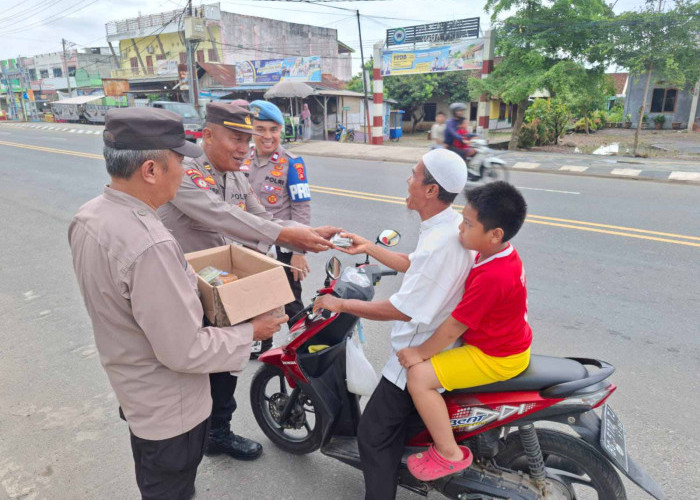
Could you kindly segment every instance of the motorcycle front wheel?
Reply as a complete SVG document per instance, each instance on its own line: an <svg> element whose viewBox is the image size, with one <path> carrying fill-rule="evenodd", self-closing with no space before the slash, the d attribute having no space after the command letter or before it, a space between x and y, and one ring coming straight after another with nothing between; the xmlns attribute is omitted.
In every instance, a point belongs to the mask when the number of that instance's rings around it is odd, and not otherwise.
<svg viewBox="0 0 700 500"><path fill-rule="evenodd" d="M615 469L598 450L577 437L552 430L536 429L548 477L563 483L569 490L573 499L626 500L625 489ZM513 433L507 437L504 447L495 458L499 466L529 474L528 461L518 433Z"/></svg>
<svg viewBox="0 0 700 500"><path fill-rule="evenodd" d="M251 405L256 421L268 438L280 448L288 452L299 455L310 453L319 449L322 437L322 416L316 409L311 399L299 390L292 390L288 385L282 370L274 366L263 364L255 374L250 389ZM292 405L288 417L283 419L284 409L288 404Z"/></svg>
<svg viewBox="0 0 700 500"><path fill-rule="evenodd" d="M509 171L505 165L497 163L492 163L489 168L482 166L481 169L481 179L484 183L488 183L496 181L509 181Z"/></svg>

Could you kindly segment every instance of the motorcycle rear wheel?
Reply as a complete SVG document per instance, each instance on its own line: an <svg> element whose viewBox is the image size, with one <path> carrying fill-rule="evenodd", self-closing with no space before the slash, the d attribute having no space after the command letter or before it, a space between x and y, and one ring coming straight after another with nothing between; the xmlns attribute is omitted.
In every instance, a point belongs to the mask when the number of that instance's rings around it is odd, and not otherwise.
<svg viewBox="0 0 700 500"><path fill-rule="evenodd" d="M252 411L258 424L269 439L278 447L290 453L299 455L311 453L320 448L322 436L322 416L315 408L313 403L307 396L300 392L295 403L294 410L286 422L280 422L275 415L292 394L282 370L274 366L263 364L256 373L251 384L250 393ZM276 387L271 389L271 382L275 383Z"/></svg>
<svg viewBox="0 0 700 500"><path fill-rule="evenodd" d="M627 500L625 489L616 470L599 451L584 441L574 436L553 430L537 429L537 434L543 455L548 477L555 479L566 485L574 494L572 499L587 499L596 497L600 500ZM496 462L502 467L517 471L529 472L527 459L518 432L509 435L506 440L504 449L495 457Z"/></svg>

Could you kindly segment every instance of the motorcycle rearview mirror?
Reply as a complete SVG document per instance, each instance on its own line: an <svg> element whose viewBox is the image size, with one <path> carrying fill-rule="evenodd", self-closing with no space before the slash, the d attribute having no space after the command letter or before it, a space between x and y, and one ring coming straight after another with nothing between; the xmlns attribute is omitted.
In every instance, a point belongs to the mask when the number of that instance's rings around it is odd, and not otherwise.
<svg viewBox="0 0 700 500"><path fill-rule="evenodd" d="M387 229L382 231L381 231L376 240L376 244L378 244L387 247L391 247L396 246L399 242L401 238L400 234L396 230ZM369 264L369 255L367 255L364 264Z"/></svg>
<svg viewBox="0 0 700 500"><path fill-rule="evenodd" d="M400 234L396 230L386 229L381 232L377 238L376 242L382 245L387 247L391 247L396 246L399 242L401 238Z"/></svg>
<svg viewBox="0 0 700 500"><path fill-rule="evenodd" d="M342 267L341 263L337 257L333 257L327 261L326 268L326 275L329 280L337 280L340 276Z"/></svg>

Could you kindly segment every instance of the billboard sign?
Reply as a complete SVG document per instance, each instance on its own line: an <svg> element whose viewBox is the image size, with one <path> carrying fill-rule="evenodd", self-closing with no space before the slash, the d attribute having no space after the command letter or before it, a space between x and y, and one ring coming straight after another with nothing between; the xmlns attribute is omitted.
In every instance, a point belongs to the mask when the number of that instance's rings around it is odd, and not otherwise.
<svg viewBox="0 0 700 500"><path fill-rule="evenodd" d="M475 39L442 46L437 46L425 49L415 50L394 50L382 52L382 76L433 73L439 73L449 71L474 70L482 68L483 61L484 39Z"/></svg>
<svg viewBox="0 0 700 500"><path fill-rule="evenodd" d="M125 79L107 78L102 79L104 95L110 97L118 97L123 95L130 90L129 80Z"/></svg>
<svg viewBox="0 0 700 500"><path fill-rule="evenodd" d="M310 56L308 57L301 57L281 59L259 60L239 62L235 64L236 68L236 84L243 85L266 83L276 83L284 80L288 81L317 82L321 81L321 56Z"/></svg>
<svg viewBox="0 0 700 500"><path fill-rule="evenodd" d="M420 25L387 30L386 44L389 47L397 45L417 43L436 43L466 38L475 38L479 36L480 22L479 17Z"/></svg>

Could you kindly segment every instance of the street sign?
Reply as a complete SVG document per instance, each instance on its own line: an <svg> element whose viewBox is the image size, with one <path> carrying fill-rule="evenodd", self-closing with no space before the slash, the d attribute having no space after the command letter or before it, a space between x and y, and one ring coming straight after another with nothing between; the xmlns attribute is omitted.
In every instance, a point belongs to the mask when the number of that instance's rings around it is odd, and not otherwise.
<svg viewBox="0 0 700 500"><path fill-rule="evenodd" d="M420 25L416 26L397 28L387 30L387 35L386 40L387 46L401 45L405 43L431 43L449 41L464 38L474 38L479 37L480 17Z"/></svg>

